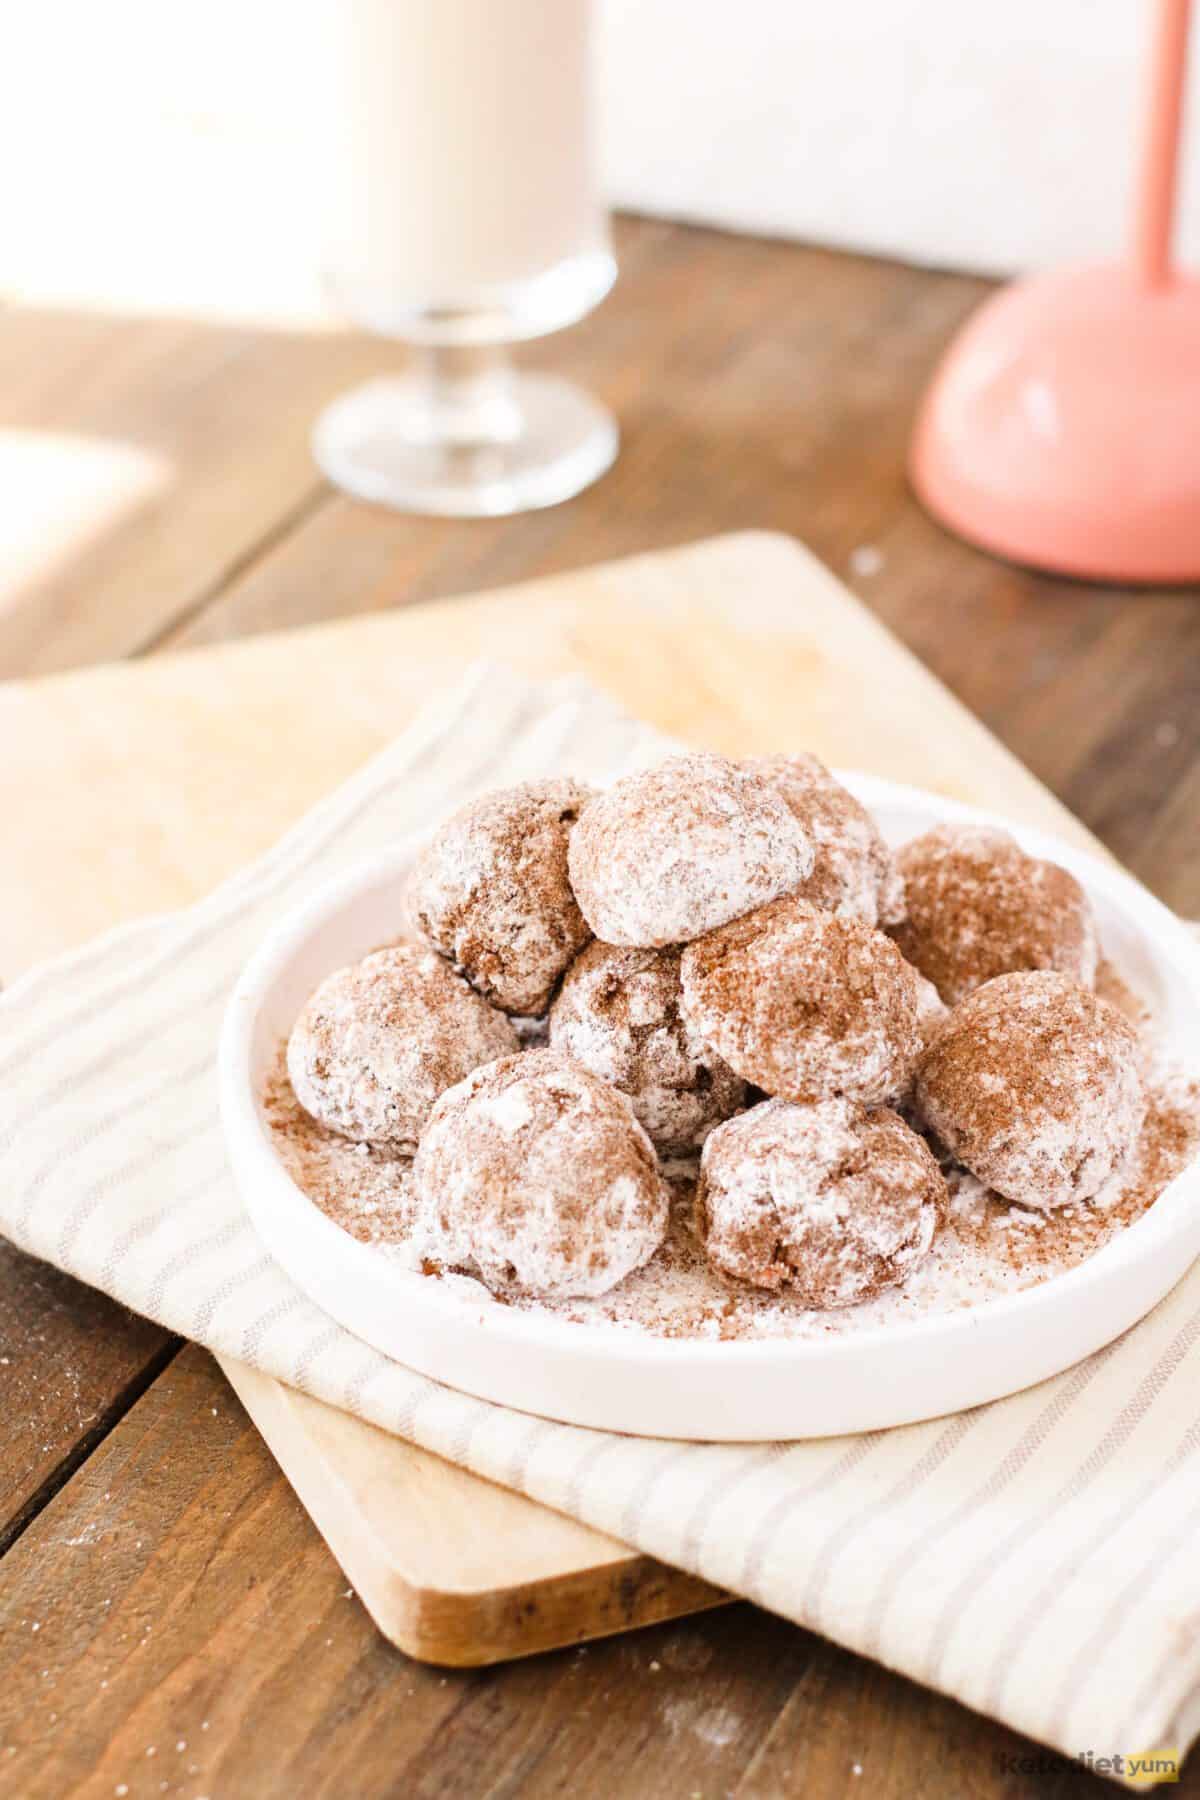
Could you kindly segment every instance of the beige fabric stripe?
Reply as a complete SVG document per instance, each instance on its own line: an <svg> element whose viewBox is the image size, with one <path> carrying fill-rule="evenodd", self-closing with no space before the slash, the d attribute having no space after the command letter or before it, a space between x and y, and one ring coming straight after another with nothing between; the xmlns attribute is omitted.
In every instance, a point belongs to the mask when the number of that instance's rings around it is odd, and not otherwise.
<svg viewBox="0 0 1200 1800"><path fill-rule="evenodd" d="M739 1487L786 1454L789 1446L782 1443L770 1443L762 1446L745 1446L739 1459L712 1479L700 1492L690 1510L680 1539L680 1559L688 1569L699 1570L706 1534L715 1511L733 1497Z"/></svg>
<svg viewBox="0 0 1200 1800"><path fill-rule="evenodd" d="M1062 1505L1078 1497L1124 1447L1200 1339L1200 1310L1194 1313L1147 1376L1131 1401L1097 1448L1062 1490ZM1033 1636L1035 1624L1053 1600L1060 1601L1064 1590L1090 1552L1086 1546L1082 1551L1073 1545L1035 1594L1017 1614L993 1656L987 1692L998 1705L1019 1655L1027 1648ZM1096 1541L1103 1541L1101 1528Z"/></svg>
<svg viewBox="0 0 1200 1800"><path fill-rule="evenodd" d="M1171 1741L1171 1717L1162 1701L1176 1689L1173 1705L1176 1716L1186 1711L1188 1695L1196 1692L1195 1675L1182 1661L1179 1641L1168 1641L1151 1662L1124 1718L1119 1742L1131 1745ZM1183 1548L1195 1549L1196 1533L1200 1530L1200 1504L1199 1500L1180 1522L1178 1529L1165 1543L1160 1565L1147 1572L1148 1585L1157 1586L1172 1561ZM1157 1732L1150 1728L1148 1715L1157 1705L1165 1715ZM1191 1745L1191 1731L1182 1740L1185 1748ZM1137 1598L1130 1582L1130 1599Z"/></svg>
<svg viewBox="0 0 1200 1800"><path fill-rule="evenodd" d="M191 1207L219 1186L225 1171L223 1157L220 1166L211 1170L156 1211L142 1216L114 1241L101 1270L100 1283L108 1293L118 1284L126 1256L135 1245L149 1237L182 1209Z"/></svg>
<svg viewBox="0 0 1200 1800"><path fill-rule="evenodd" d="M1164 1474L1160 1471L1123 1500L1112 1516L1103 1520L1080 1542L1073 1542L1069 1551L1052 1569L1012 1621L995 1657L989 1691L996 1704L1002 1706L1007 1686L1014 1673L1018 1654L1032 1644L1052 1609L1070 1607L1069 1590L1085 1566L1130 1523L1146 1502L1160 1490Z"/></svg>
<svg viewBox="0 0 1200 1800"><path fill-rule="evenodd" d="M88 1065L69 1067L55 1084L40 1090L37 1103L22 1111L6 1138L0 1136L0 1155L8 1148L15 1136L33 1131L44 1114L67 1098L80 1107L88 1083L100 1077L108 1089L117 1070L144 1053L144 1045L136 1034L119 1047L104 1048ZM173 1092L189 1085L202 1075L215 1069L215 1053L210 1041L202 1057L168 1075L154 1091L139 1096L135 1104L141 1109L165 1099ZM128 1102L90 1122L87 1130L62 1149L62 1158L69 1160L92 1145L109 1130L128 1121ZM228 994L232 979L225 973L200 1002L193 1006L192 1015L198 1029L209 1012L216 1013ZM34 1191L43 1184L45 1171L31 1178ZM56 1171L62 1162L52 1159L48 1167ZM165 1019L158 1022L160 1031L171 1021ZM21 1217L28 1218L28 1206Z"/></svg>
<svg viewBox="0 0 1200 1800"><path fill-rule="evenodd" d="M826 1590L836 1561L872 1522L916 1492L954 1453L987 1415L978 1409L952 1418L926 1452L881 1495L843 1521L822 1547L811 1569L801 1609L803 1618L815 1629L822 1629Z"/></svg>
<svg viewBox="0 0 1200 1800"><path fill-rule="evenodd" d="M1050 1729L1056 1732L1066 1732L1071 1716L1104 1651L1116 1640L1129 1613L1151 1585L1163 1581L1171 1559L1184 1544L1193 1545L1195 1524L1200 1521L1200 1497L1169 1539L1149 1538L1149 1552L1137 1566L1066 1666L1050 1709ZM1076 1559L1076 1567L1121 1534L1127 1533L1144 1507L1161 1496L1181 1470L1200 1450L1200 1419L1190 1426L1166 1463L1148 1478L1105 1528L1095 1534L1086 1551ZM1137 1717L1163 1676L1160 1662L1152 1666L1145 1683L1130 1707L1130 1723ZM1167 1657L1178 1656L1172 1643ZM1132 1748L1132 1741L1123 1736L1120 1741Z"/></svg>
<svg viewBox="0 0 1200 1800"><path fill-rule="evenodd" d="M561 1428L552 1421L522 1417L520 1430L513 1451L506 1483L521 1492L528 1492L528 1473L530 1461L540 1445L556 1435Z"/></svg>
<svg viewBox="0 0 1200 1800"><path fill-rule="evenodd" d="M218 1283L210 1290L194 1313L189 1336L203 1342L219 1309L242 1289L264 1276L275 1272L276 1266L269 1256L261 1253L253 1262L240 1268ZM257 1247L260 1242L255 1236L254 1243Z"/></svg>
<svg viewBox="0 0 1200 1800"><path fill-rule="evenodd" d="M306 1312L317 1318L324 1317L308 1296L295 1289L282 1300L260 1312L245 1326L242 1336L239 1360L252 1362L256 1359L264 1336L281 1320L299 1312Z"/></svg>
<svg viewBox="0 0 1200 1800"><path fill-rule="evenodd" d="M216 1229L197 1239L191 1241L170 1255L156 1273L147 1292L145 1310L149 1316L161 1321L166 1289L172 1280L191 1266L211 1254L229 1249L241 1235L254 1235L248 1217L241 1211L223 1220Z"/></svg>
<svg viewBox="0 0 1200 1800"><path fill-rule="evenodd" d="M445 1391L427 1378L406 1370L404 1374L410 1377L410 1383L406 1388L403 1403L395 1419L394 1430L400 1437L419 1440L416 1423L422 1407L431 1397Z"/></svg>
<svg viewBox="0 0 1200 1800"><path fill-rule="evenodd" d="M363 1410L364 1396L368 1387L382 1375L393 1375L395 1366L381 1353L372 1349L347 1379L343 1391L344 1409L358 1414Z"/></svg>
<svg viewBox="0 0 1200 1800"><path fill-rule="evenodd" d="M623 1542L632 1542L639 1534L644 1516L652 1494L659 1480L669 1474L671 1470L694 1459L702 1447L689 1442L671 1444L642 1474L632 1488L627 1499L617 1534Z"/></svg>
<svg viewBox="0 0 1200 1800"><path fill-rule="evenodd" d="M605 1457L627 1440L618 1437L597 1433L593 1442L587 1445L573 1467L567 1479L564 1506L566 1511L578 1515L584 1511L584 1495L587 1482L594 1476L599 1465Z"/></svg>
<svg viewBox="0 0 1200 1800"><path fill-rule="evenodd" d="M310 1368L323 1352L334 1347L337 1343L348 1335L343 1327L335 1323L326 1325L315 1333L298 1352L292 1365L292 1385L302 1390L307 1390Z"/></svg>
<svg viewBox="0 0 1200 1800"><path fill-rule="evenodd" d="M183 1070L171 1073L133 1101L127 1096L88 1121L84 1130L65 1143L60 1141L22 1183L21 1203L12 1225L12 1232L24 1241L30 1241L29 1220L50 1178L61 1174L64 1168L85 1149L92 1149L107 1136L118 1129L132 1133L132 1120L144 1106L155 1106L213 1068L212 1048ZM175 1147L175 1140L154 1140L124 1167L135 1173ZM70 1217L64 1224L58 1240L58 1257L67 1257L73 1240ZM217 1114L215 1106L197 1128L216 1126ZM35 1116L26 1114L26 1129L32 1129ZM196 1127L190 1125L184 1137L192 1135ZM71 1093L70 1081L64 1091Z"/></svg>
<svg viewBox="0 0 1200 1800"><path fill-rule="evenodd" d="M105 1199L136 1178L148 1174L164 1158L192 1145L215 1125L215 1113L206 1120L191 1123L169 1139L152 1142L139 1152L89 1185L78 1203L64 1222L57 1244L57 1259L61 1266L70 1266L75 1246L87 1222L104 1203ZM115 1129L123 1120L119 1109L103 1123L105 1130ZM63 1163L71 1161L69 1152L64 1152Z"/></svg>
<svg viewBox="0 0 1200 1800"><path fill-rule="evenodd" d="M1115 1349L1111 1346L1072 1370L1017 1443L977 1487L961 1499L941 1521L922 1520L919 1527L882 1576L864 1626L863 1653L875 1657L880 1656L885 1621L901 1587L928 1556L938 1554L951 1534L993 1502L1044 1446L1052 1443L1055 1427L1064 1420Z"/></svg>
<svg viewBox="0 0 1200 1800"><path fill-rule="evenodd" d="M750 1597L757 1597L764 1606L770 1604L762 1589L763 1566L785 1521L800 1509L806 1501L836 1486L865 1460L883 1447L887 1440L887 1433L878 1432L857 1437L839 1460L819 1476L791 1487L778 1497L759 1524L747 1544L738 1585L740 1590Z"/></svg>
<svg viewBox="0 0 1200 1800"><path fill-rule="evenodd" d="M1022 1544L1057 1516L1063 1507L1082 1494L1128 1440L1182 1362L1200 1331L1200 1310L1196 1311L1142 1378L1131 1397L1089 1457L1069 1477L1033 1519L1022 1519L998 1542L966 1566L963 1575L945 1603L932 1633L927 1665L929 1679L943 1685L946 1654L964 1614L965 1602L995 1577ZM996 1686L998 1667L995 1657L988 1691Z"/></svg>

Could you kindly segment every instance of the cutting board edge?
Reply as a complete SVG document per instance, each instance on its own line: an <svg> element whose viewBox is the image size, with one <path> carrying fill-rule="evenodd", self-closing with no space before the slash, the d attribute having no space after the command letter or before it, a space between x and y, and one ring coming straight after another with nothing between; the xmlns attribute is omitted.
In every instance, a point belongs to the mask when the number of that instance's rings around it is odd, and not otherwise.
<svg viewBox="0 0 1200 1800"><path fill-rule="evenodd" d="M343 1471L322 1457L290 1455L303 1431L289 1388L231 1358L216 1356L216 1360L345 1575L383 1635L401 1651L419 1661L445 1667L483 1667L731 1603L733 1597L699 1579L579 1526L579 1534L612 1554L506 1586L428 1582L396 1555L394 1546L372 1529L369 1513L343 1479ZM424 1450L395 1439L407 1456L447 1477L481 1481ZM300 1395L305 1405L334 1413L322 1403ZM546 1510L529 1500L533 1512Z"/></svg>

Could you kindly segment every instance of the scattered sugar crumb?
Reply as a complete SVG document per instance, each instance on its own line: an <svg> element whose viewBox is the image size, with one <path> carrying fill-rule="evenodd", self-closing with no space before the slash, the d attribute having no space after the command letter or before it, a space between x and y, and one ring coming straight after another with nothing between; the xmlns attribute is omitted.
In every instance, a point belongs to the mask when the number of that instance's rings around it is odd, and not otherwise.
<svg viewBox="0 0 1200 1800"><path fill-rule="evenodd" d="M693 1699L686 1695L679 1699L668 1701L663 1710L663 1720L672 1737L686 1731L711 1749L722 1749L734 1741L741 1728L741 1720L735 1712L725 1707L711 1707L696 1714Z"/></svg>
<svg viewBox="0 0 1200 1800"><path fill-rule="evenodd" d="M870 578L880 573L885 565L885 557L879 549L872 545L860 545L852 551L849 560L851 574L861 578Z"/></svg>

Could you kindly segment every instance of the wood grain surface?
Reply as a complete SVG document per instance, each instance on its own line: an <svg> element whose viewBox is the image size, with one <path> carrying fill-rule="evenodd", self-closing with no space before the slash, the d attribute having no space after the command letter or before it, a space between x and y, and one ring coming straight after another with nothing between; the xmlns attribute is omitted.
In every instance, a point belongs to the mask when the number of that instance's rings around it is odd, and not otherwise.
<svg viewBox="0 0 1200 1800"><path fill-rule="evenodd" d="M336 498L314 480L305 445L311 411L349 378L395 365L394 351L347 338L88 314L0 312L0 361L9 422L34 445L125 446L115 477L67 488L28 550L0 573L0 668L16 676L431 598L744 526L778 527L802 537L1169 905L1200 911L1200 610L1195 593L1133 593L1060 582L996 564L947 538L916 509L903 480L903 451L916 396L947 336L986 290L982 283L817 251L632 220L621 233L622 282L593 320L530 354L590 381L621 413L625 449L611 476L571 505L523 519L464 526L377 514ZM19 1755L29 1777L14 1794L227 1796L503 1794L1084 1794L1095 1780L957 1707L746 1607L485 1673L439 1676L384 1646L213 1366L191 1350L160 1369L164 1343L68 1283L50 1287L17 1258L0 1259L0 1465L18 1475L5 1483L0 1778ZM0 943L0 974L16 965Z"/></svg>

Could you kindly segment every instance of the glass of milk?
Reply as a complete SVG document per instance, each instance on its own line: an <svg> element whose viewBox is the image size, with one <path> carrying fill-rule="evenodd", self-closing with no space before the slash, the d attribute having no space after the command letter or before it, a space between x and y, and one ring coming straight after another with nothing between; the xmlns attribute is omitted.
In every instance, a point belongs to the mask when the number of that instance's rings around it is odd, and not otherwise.
<svg viewBox="0 0 1200 1800"><path fill-rule="evenodd" d="M415 347L407 374L372 382L339 398L319 417L312 440L316 459L332 482L361 497L406 510L462 516L505 514L561 502L590 484L613 462L618 442L615 421L595 400L563 380L514 370L507 346L572 324L592 309L612 286L616 270L597 186L592 139L589 0L324 0L320 78L334 101L327 119L325 269L335 303L357 324Z"/></svg>

